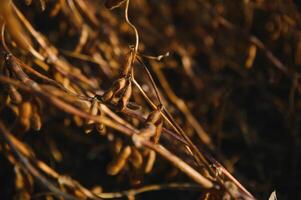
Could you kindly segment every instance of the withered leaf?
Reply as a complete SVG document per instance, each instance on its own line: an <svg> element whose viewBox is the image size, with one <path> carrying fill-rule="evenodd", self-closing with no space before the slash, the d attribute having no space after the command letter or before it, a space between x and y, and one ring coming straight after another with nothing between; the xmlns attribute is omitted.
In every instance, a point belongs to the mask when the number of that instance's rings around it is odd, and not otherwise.
<svg viewBox="0 0 301 200"><path fill-rule="evenodd" d="M273 191L270 196L269 199L270 200L277 200L277 198L276 191Z"/></svg>

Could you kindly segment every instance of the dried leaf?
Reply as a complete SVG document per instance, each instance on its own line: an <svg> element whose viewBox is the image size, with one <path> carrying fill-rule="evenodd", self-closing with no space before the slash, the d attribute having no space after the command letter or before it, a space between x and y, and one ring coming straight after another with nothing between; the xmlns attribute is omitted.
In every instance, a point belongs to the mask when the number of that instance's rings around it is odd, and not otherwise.
<svg viewBox="0 0 301 200"><path fill-rule="evenodd" d="M277 200L276 191L273 191L270 196L269 199L270 200Z"/></svg>

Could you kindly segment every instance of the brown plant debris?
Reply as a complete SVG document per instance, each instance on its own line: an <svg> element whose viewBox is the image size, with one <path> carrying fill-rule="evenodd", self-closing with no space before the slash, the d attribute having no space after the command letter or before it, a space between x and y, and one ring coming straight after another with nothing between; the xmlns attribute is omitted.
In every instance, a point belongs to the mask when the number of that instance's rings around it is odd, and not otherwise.
<svg viewBox="0 0 301 200"><path fill-rule="evenodd" d="M300 116L301 16L301 8L297 1L289 0L272 1L268 0L245 1L167 0L158 1L148 0L53 0L1 0L0 5L0 167L0 199L170 199L241 199L248 200L276 198L275 190L279 199L299 199L301 194L298 189L300 174Z"/></svg>

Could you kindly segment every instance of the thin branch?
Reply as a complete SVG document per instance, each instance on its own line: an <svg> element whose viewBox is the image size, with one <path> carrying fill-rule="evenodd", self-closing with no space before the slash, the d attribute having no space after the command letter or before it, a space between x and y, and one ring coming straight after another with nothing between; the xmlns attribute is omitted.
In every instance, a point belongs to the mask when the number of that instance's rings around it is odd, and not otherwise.
<svg viewBox="0 0 301 200"><path fill-rule="evenodd" d="M165 184L160 184L150 185L144 186L140 188L127 190L119 192L110 192L102 193L98 194L98 196L104 199L121 198L127 196L135 196L144 193L153 191L168 190L200 190L200 187L197 185L189 183L169 183Z"/></svg>

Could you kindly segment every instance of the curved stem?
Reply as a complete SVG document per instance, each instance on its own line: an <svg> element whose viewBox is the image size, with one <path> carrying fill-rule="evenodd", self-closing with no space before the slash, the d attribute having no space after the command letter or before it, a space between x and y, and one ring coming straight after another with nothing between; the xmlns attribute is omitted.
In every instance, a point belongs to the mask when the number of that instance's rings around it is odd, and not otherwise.
<svg viewBox="0 0 301 200"><path fill-rule="evenodd" d="M135 40L134 53L133 60L134 60L136 55L138 51L139 41L139 36L138 32L136 28L130 21L128 17L129 1L131 0L127 0L126 2L125 11L125 19L126 21L129 25L134 31L135 35Z"/></svg>

